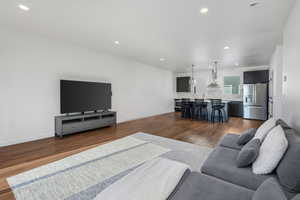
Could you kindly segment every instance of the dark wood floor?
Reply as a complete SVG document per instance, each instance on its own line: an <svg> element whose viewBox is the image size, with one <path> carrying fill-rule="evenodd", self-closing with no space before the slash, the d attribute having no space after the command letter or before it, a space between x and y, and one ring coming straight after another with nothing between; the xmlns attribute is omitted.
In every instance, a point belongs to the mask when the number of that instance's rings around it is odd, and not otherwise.
<svg viewBox="0 0 300 200"><path fill-rule="evenodd" d="M53 161L61 159L65 157L113 140L139 132L143 132L201 145L213 147L217 144L221 137L227 133L233 133L237 134L251 127L257 128L261 123L260 121L251 120L247 120L240 118L230 118L228 123L214 123L214 124L203 121L194 121L185 119L181 119L179 113L169 113L167 114L121 123L114 127L105 128L65 137L63 139L51 138L4 147L0 147L0 199L14 199L6 182L5 178Z"/></svg>

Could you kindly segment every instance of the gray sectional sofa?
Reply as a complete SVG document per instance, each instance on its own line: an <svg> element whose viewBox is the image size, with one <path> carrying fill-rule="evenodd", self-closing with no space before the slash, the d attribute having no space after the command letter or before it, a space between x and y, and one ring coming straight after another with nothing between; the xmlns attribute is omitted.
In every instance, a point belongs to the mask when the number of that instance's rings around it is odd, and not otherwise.
<svg viewBox="0 0 300 200"><path fill-rule="evenodd" d="M242 146L237 145L238 135L232 134L227 134L220 142L210 155L201 168L202 173L192 172L183 182L171 199L174 200L265 200L300 200L300 172L300 135L293 129L289 127L286 123L279 119L277 122L283 128L289 143L288 149L277 167L272 174L266 175L257 175L252 172L251 166L247 168L238 168L236 164L236 159L239 152L242 148Z"/></svg>

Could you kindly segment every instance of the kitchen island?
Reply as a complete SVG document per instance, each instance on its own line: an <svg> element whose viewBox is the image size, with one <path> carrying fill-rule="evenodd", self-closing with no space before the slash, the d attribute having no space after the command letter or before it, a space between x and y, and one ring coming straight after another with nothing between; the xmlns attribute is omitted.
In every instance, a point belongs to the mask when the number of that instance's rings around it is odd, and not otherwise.
<svg viewBox="0 0 300 200"><path fill-rule="evenodd" d="M205 116L206 114L205 109L202 110L202 115L200 119L199 115L197 118L197 106L195 106L195 102L192 98L189 102L190 106L191 112L193 116L189 116L188 118L203 120L206 118ZM222 109L223 121L226 122L229 120L228 108L231 101L229 100L222 100L222 105L224 105L224 108ZM210 100L209 99L205 99L203 104L207 104L207 119L208 121L212 122L212 105ZM183 111L181 107L181 99L175 99L175 111ZM216 110L214 120L216 122L220 121L219 120L219 114ZM182 116L184 116L183 113Z"/></svg>

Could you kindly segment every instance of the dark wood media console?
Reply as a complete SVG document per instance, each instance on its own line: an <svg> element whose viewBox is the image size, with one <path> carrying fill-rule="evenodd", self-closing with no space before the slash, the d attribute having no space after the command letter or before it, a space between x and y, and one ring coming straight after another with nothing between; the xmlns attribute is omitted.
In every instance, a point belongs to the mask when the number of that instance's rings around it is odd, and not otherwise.
<svg viewBox="0 0 300 200"><path fill-rule="evenodd" d="M108 112L103 112L91 113L75 115L60 116L56 116L55 119L55 135L58 137L62 137L65 135L71 134L84 131L115 125L116 123L116 112L110 111L106 111Z"/></svg>

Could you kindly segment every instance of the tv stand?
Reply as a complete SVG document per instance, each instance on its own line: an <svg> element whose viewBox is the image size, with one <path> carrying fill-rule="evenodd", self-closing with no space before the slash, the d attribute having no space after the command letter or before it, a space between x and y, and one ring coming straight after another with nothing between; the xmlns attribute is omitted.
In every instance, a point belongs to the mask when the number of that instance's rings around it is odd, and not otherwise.
<svg viewBox="0 0 300 200"><path fill-rule="evenodd" d="M99 128L116 125L116 112L110 111L103 111L105 112L90 113L74 115L58 116L55 117L55 135L58 137L62 137L65 135L76 133Z"/></svg>

